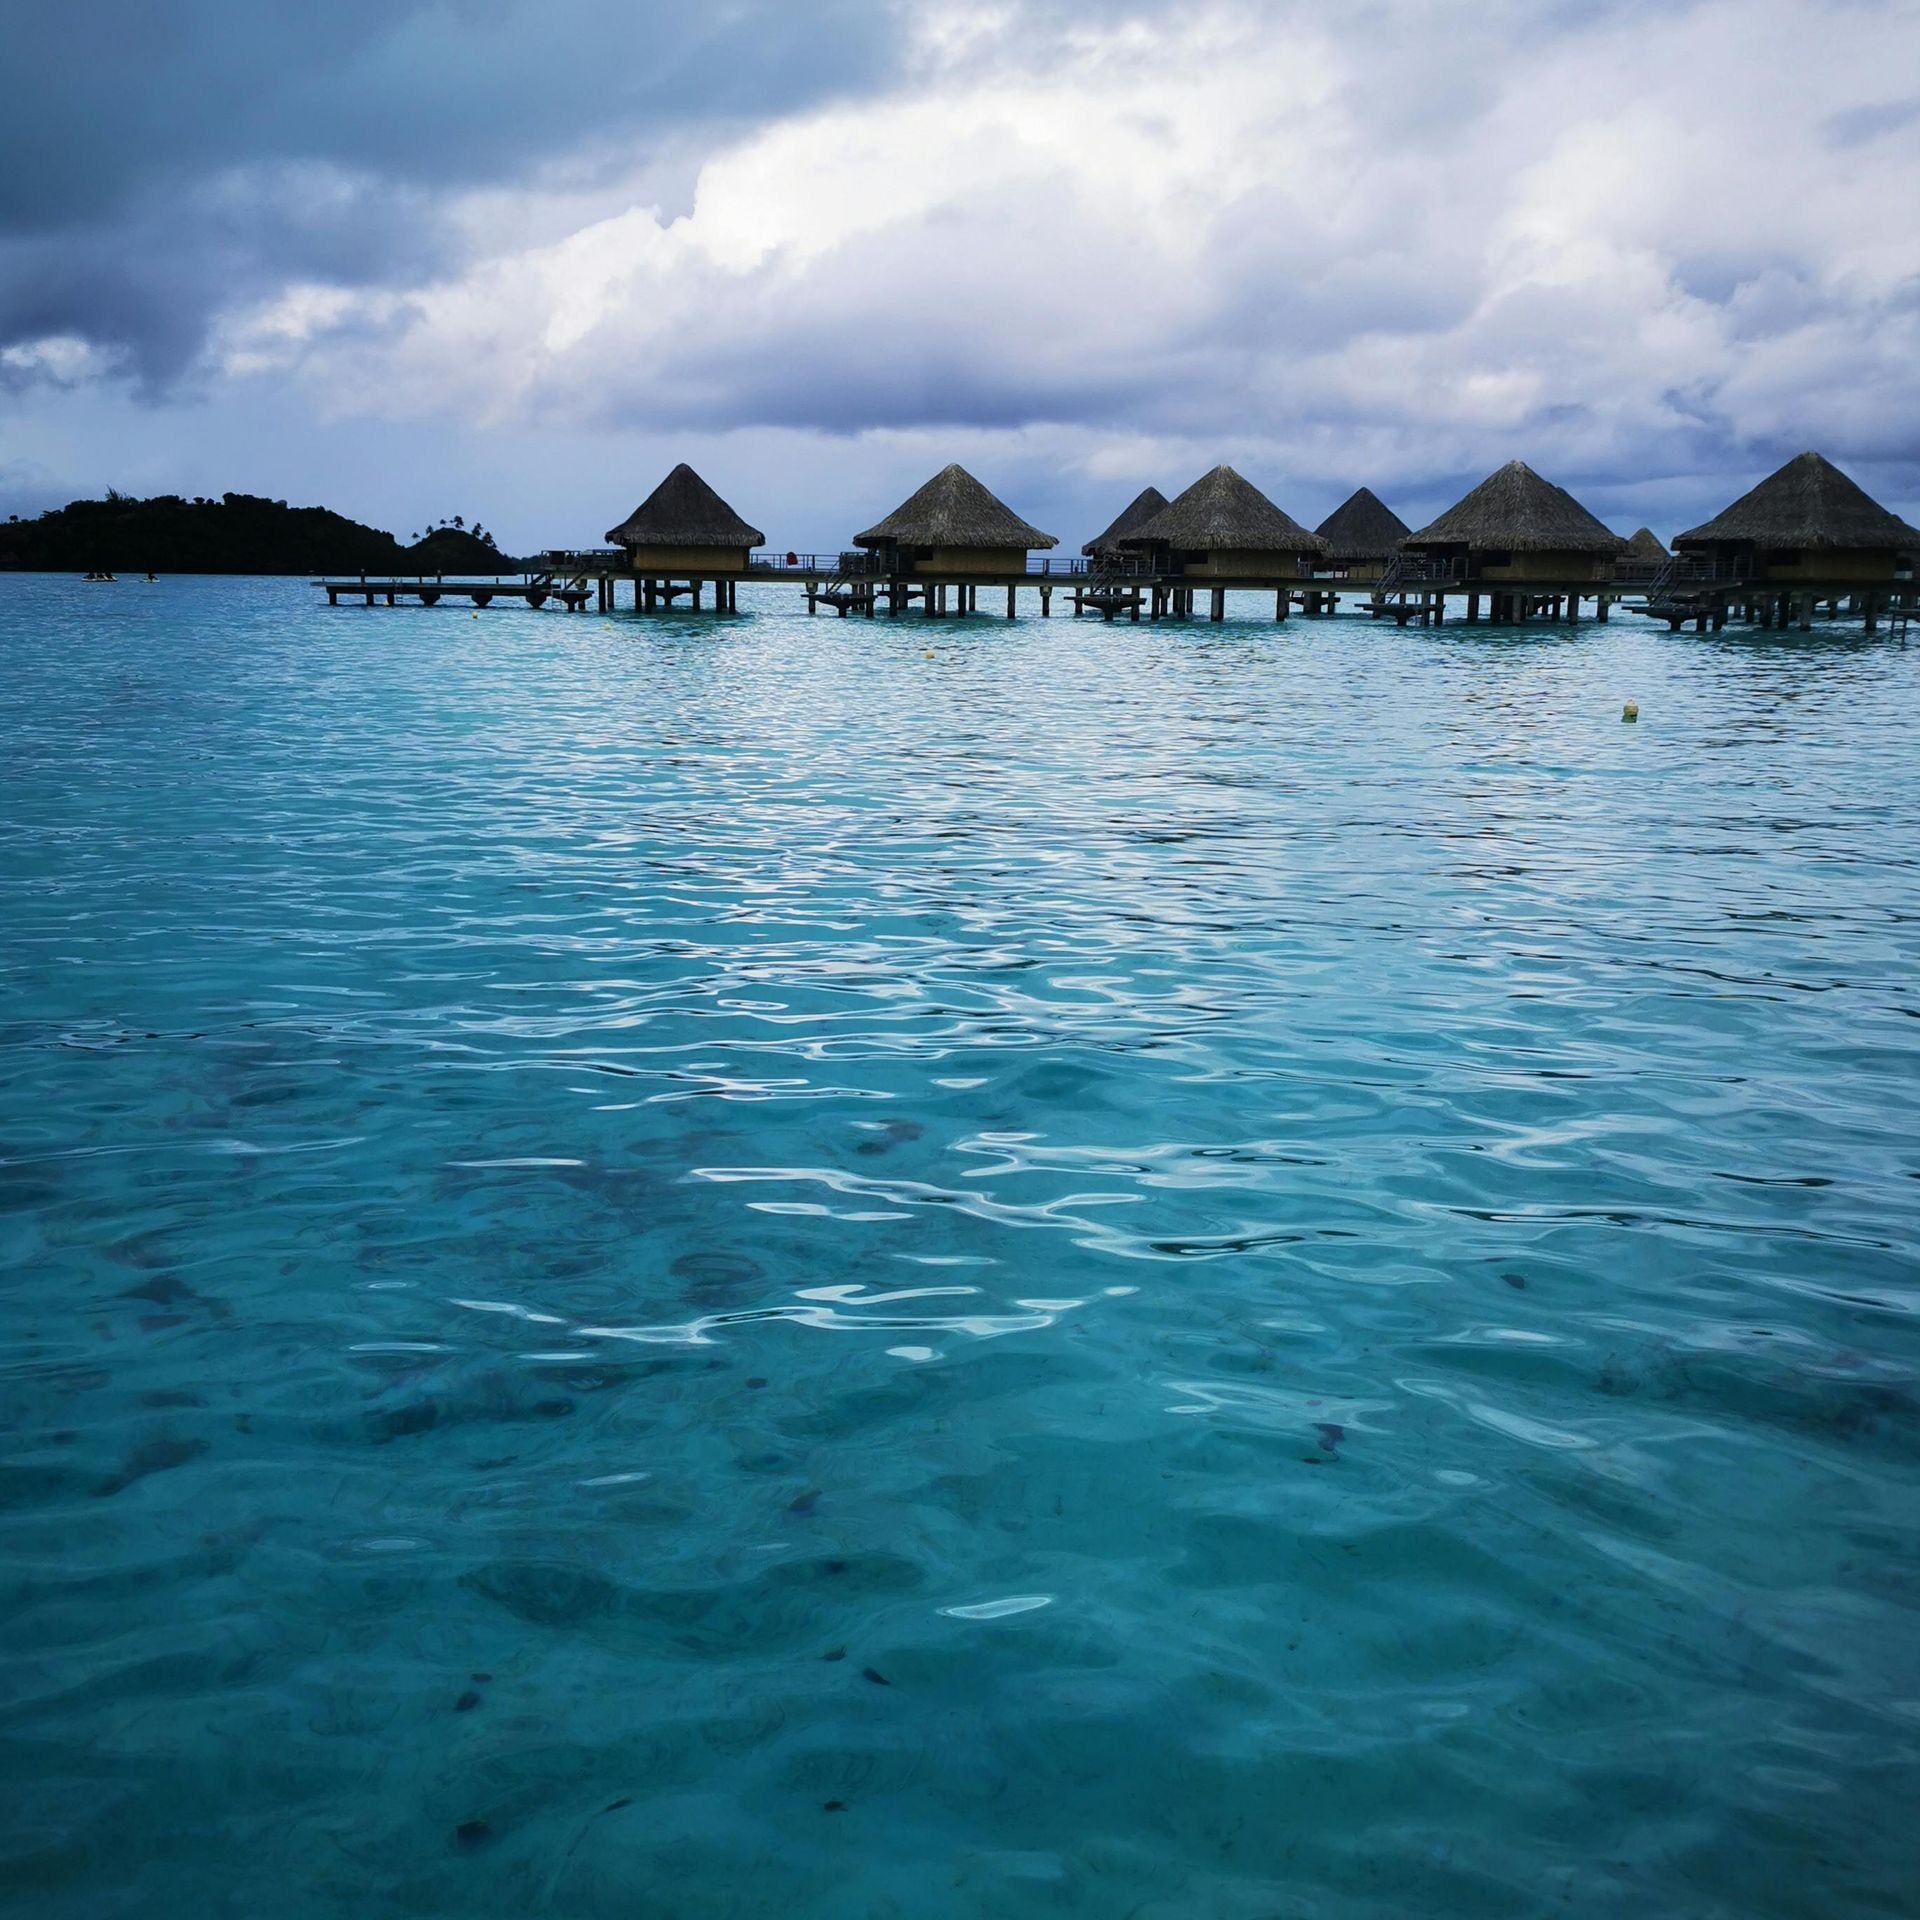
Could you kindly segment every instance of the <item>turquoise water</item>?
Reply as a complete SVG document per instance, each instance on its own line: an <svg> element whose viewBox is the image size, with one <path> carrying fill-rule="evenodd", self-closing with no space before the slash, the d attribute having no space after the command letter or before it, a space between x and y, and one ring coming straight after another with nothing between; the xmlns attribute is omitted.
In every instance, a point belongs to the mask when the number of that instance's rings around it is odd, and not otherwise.
<svg viewBox="0 0 1920 1920"><path fill-rule="evenodd" d="M1358 620L1172 627L808 620L771 588L737 621L326 608L299 582L0 579L0 1594L0 1905L27 1915L918 1916L1863 1915L1908 1909L1920 1788L1920 1284L1920 796L1912 773L1920 652L1883 638L1373 629Z"/></svg>

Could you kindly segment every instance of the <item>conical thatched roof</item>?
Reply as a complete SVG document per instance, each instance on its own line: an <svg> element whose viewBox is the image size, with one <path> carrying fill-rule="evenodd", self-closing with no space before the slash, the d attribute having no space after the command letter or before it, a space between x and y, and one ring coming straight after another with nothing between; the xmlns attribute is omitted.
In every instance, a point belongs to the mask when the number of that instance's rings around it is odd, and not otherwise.
<svg viewBox="0 0 1920 1920"><path fill-rule="evenodd" d="M606 532L609 542L633 547L754 547L764 544L765 533L748 525L690 466L681 462L624 523Z"/></svg>
<svg viewBox="0 0 1920 1920"><path fill-rule="evenodd" d="M1130 548L1161 543L1182 551L1251 551L1320 555L1326 553L1326 541L1296 522L1229 466L1222 464L1203 476L1160 512L1121 538L1120 546Z"/></svg>
<svg viewBox="0 0 1920 1920"><path fill-rule="evenodd" d="M1525 552L1559 552L1621 555L1626 544L1562 489L1516 459L1488 477L1430 525L1406 537L1401 544L1410 549L1451 546Z"/></svg>
<svg viewBox="0 0 1920 1920"><path fill-rule="evenodd" d="M1320 524L1318 532L1326 542L1331 558L1341 561L1391 559L1410 530L1369 488L1361 487Z"/></svg>
<svg viewBox="0 0 1920 1920"><path fill-rule="evenodd" d="M1634 562L1658 564L1670 557L1666 548L1649 528L1642 526L1628 540L1623 558Z"/></svg>
<svg viewBox="0 0 1920 1920"><path fill-rule="evenodd" d="M1910 551L1920 544L1920 532L1881 506L1844 473L1816 452L1806 451L1792 460L1713 519L1676 536L1675 544L1750 543L1757 547L1783 549L1853 549Z"/></svg>
<svg viewBox="0 0 1920 1920"><path fill-rule="evenodd" d="M1092 556L1114 549L1122 538L1168 506L1167 498L1155 487L1149 485L1139 493L1105 531L1083 546L1082 554Z"/></svg>
<svg viewBox="0 0 1920 1920"><path fill-rule="evenodd" d="M867 547L891 540L903 546L947 548L1053 548L1059 541L1019 518L963 467L951 463L881 521L853 538L856 545Z"/></svg>

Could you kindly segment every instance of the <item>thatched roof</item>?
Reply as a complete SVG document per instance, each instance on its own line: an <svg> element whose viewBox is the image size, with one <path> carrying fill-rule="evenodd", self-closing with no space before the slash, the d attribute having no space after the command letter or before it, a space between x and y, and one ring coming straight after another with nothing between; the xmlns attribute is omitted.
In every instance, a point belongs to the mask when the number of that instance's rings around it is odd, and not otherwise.
<svg viewBox="0 0 1920 1920"><path fill-rule="evenodd" d="M1123 510L1105 531L1083 546L1082 553L1090 557L1114 549L1122 538L1168 506L1167 498L1155 487L1148 486Z"/></svg>
<svg viewBox="0 0 1920 1920"><path fill-rule="evenodd" d="M1178 551L1250 551L1320 555L1326 553L1326 541L1296 522L1229 466L1222 464L1201 478L1161 511L1120 539L1121 547L1132 548L1162 543Z"/></svg>
<svg viewBox="0 0 1920 1920"><path fill-rule="evenodd" d="M1626 544L1567 493L1516 459L1489 476L1431 524L1401 541L1406 549L1461 546L1485 550L1586 553L1619 556Z"/></svg>
<svg viewBox="0 0 1920 1920"><path fill-rule="evenodd" d="M1326 542L1331 558L1341 561L1390 559L1410 529L1369 489L1362 486L1321 523L1317 531Z"/></svg>
<svg viewBox="0 0 1920 1920"><path fill-rule="evenodd" d="M1628 539L1623 558L1633 562L1655 564L1663 562L1670 557L1666 548L1649 528L1642 526Z"/></svg>
<svg viewBox="0 0 1920 1920"><path fill-rule="evenodd" d="M1815 451L1800 454L1708 522L1675 536L1675 546L1723 542L1778 549L1853 549L1911 551L1920 546L1920 532L1878 504L1849 477Z"/></svg>
<svg viewBox="0 0 1920 1920"><path fill-rule="evenodd" d="M1051 548L1059 544L1056 537L1041 531L1018 517L963 467L951 463L881 521L853 538L856 545L867 547L889 541L911 547L1020 549Z"/></svg>
<svg viewBox="0 0 1920 1920"><path fill-rule="evenodd" d="M690 466L681 462L624 523L606 532L607 541L632 547L756 547L765 543L765 533L748 525Z"/></svg>

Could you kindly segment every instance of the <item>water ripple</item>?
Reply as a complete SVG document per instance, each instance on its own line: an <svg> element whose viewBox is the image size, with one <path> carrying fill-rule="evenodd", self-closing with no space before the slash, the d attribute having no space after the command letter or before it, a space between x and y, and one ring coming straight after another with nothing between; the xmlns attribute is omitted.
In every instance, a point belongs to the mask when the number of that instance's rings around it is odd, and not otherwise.
<svg viewBox="0 0 1920 1920"><path fill-rule="evenodd" d="M1906 1810L1920 1788L1911 1533L1920 1502L1920 794L1909 774L1920 657L1893 639L1386 631L1349 619L1159 629L994 621L944 627L933 664L915 623L811 621L760 589L740 622L316 609L298 583L181 580L115 593L0 577L0 1284L6 1288L0 1876L29 1912L340 1912L374 1884L393 1913L1201 1914L1894 1913L1911 1897Z"/></svg>

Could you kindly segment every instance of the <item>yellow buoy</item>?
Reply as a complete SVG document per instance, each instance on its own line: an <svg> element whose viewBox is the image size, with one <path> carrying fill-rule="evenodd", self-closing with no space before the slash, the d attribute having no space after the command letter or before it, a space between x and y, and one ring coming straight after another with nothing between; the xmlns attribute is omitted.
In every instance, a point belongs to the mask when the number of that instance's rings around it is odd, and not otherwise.
<svg viewBox="0 0 1920 1920"><path fill-rule="evenodd" d="M1629 699L1623 707L1622 718L1624 722L1636 722L1639 715L1638 703Z"/></svg>
<svg viewBox="0 0 1920 1920"><path fill-rule="evenodd" d="M929 660L933 660L936 654L932 648L925 649L924 657Z"/></svg>

